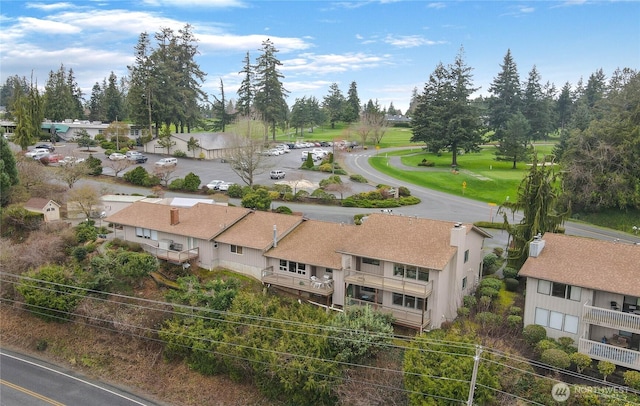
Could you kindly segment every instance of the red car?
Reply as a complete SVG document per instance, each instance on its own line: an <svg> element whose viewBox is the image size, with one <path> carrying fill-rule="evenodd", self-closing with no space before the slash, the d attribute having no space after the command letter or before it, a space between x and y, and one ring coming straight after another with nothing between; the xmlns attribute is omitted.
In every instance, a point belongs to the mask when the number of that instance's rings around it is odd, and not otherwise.
<svg viewBox="0 0 640 406"><path fill-rule="evenodd" d="M45 158L47 159L49 163L58 163L64 159L64 156L60 154L50 154ZM45 159L44 157L43 159Z"/></svg>

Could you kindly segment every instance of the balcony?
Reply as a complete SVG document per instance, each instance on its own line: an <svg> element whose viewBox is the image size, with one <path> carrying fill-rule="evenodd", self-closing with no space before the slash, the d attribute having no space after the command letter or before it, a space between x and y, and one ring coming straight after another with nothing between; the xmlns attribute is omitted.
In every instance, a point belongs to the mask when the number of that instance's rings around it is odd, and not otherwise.
<svg viewBox="0 0 640 406"><path fill-rule="evenodd" d="M580 338L578 345L578 352L589 355L592 359L608 361L620 366L640 371L640 352L603 343L582 338Z"/></svg>
<svg viewBox="0 0 640 406"><path fill-rule="evenodd" d="M429 327L431 323L430 308L423 313L421 310L405 310L401 308L389 306L386 306L368 301L351 298L349 298L346 304L347 308L357 306L370 306L375 310L384 313L391 314L394 318L393 323L404 326L418 329L421 331Z"/></svg>
<svg viewBox="0 0 640 406"><path fill-rule="evenodd" d="M274 272L271 268L269 268L262 271L262 282L274 286L306 292L323 296L330 296L334 293L333 280L325 281L327 280L312 281L309 277L299 276L296 274L287 274Z"/></svg>
<svg viewBox="0 0 640 406"><path fill-rule="evenodd" d="M345 282L348 284L363 286L392 292L401 293L421 298L425 298L431 295L432 291L432 282L425 282L414 280L410 280L398 278L386 277L369 273L351 270L346 270L345 277Z"/></svg>
<svg viewBox="0 0 640 406"><path fill-rule="evenodd" d="M161 248L147 244L141 244L144 251L156 257L156 258L165 260L172 263L180 264L188 262L199 257L199 248L194 248L186 250L180 250L180 251Z"/></svg>
<svg viewBox="0 0 640 406"><path fill-rule="evenodd" d="M582 319L587 323L604 327L640 334L640 315L632 313L629 313L592 306L584 304L583 309Z"/></svg>

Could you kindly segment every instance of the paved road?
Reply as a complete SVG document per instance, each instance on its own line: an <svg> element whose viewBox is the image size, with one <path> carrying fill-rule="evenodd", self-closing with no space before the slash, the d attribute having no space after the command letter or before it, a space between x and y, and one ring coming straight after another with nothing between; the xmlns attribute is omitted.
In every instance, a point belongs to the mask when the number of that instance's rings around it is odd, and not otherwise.
<svg viewBox="0 0 640 406"><path fill-rule="evenodd" d="M75 373L40 360L4 349L0 349L1 374L0 379L0 401L2 405L38 406L43 405L123 406L142 405L160 405L160 403L149 401L122 389L105 384L90 380Z"/></svg>

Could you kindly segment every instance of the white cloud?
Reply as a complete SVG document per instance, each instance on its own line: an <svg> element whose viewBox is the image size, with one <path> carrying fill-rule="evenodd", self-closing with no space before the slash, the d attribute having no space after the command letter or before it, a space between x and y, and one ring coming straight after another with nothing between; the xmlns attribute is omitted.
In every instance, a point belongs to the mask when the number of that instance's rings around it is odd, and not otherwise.
<svg viewBox="0 0 640 406"><path fill-rule="evenodd" d="M199 41L198 45L202 52L213 51L235 51L244 52L248 51L252 54L258 51L262 48L262 42L270 39L278 51L284 53L295 51L304 50L310 48L311 44L299 38L273 37L275 36L252 34L254 35L242 35L224 34L220 35L208 34L196 34Z"/></svg>
<svg viewBox="0 0 640 406"><path fill-rule="evenodd" d="M82 31L80 27L69 24L64 22L60 22L29 17L23 17L19 19L18 27L12 27L19 30L24 33L28 32L33 33L43 33L49 35L55 35L76 34Z"/></svg>
<svg viewBox="0 0 640 406"><path fill-rule="evenodd" d="M74 8L74 4L66 2L53 3L49 4L41 3L37 3L27 2L24 7L28 8L37 9L47 11L52 11L62 9L70 8Z"/></svg>
<svg viewBox="0 0 640 406"><path fill-rule="evenodd" d="M446 7L446 4L443 2L434 2L428 4L427 8L441 9Z"/></svg>
<svg viewBox="0 0 640 406"><path fill-rule="evenodd" d="M412 48L427 45L434 45L443 44L444 42L439 41L435 41L429 40L421 36L417 35L398 36L392 35L388 35L383 41L387 43L396 47L403 48Z"/></svg>
<svg viewBox="0 0 640 406"><path fill-rule="evenodd" d="M304 53L295 58L282 61L282 71L301 76L308 75L323 75L337 73L356 71L392 64L392 59L390 55L373 55L362 53L330 54L322 54Z"/></svg>
<svg viewBox="0 0 640 406"><path fill-rule="evenodd" d="M150 6L159 7L169 6L178 7L194 7L192 6L201 7L220 8L243 7L248 7L243 1L237 0L143 0L143 3Z"/></svg>

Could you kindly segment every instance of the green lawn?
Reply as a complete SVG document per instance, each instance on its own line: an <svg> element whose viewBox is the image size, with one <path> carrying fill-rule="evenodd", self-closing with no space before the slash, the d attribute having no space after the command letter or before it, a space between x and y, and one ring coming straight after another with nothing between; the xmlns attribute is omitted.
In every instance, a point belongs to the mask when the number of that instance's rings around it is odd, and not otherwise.
<svg viewBox="0 0 640 406"><path fill-rule="evenodd" d="M485 145L479 153L474 153L459 155L457 161L457 173L451 170L452 153L443 153L439 156L422 151L420 147L388 153L381 153L369 159L374 168L390 176L424 187L489 203L502 204L505 200L515 198L518 186L529 168L525 162L518 162L516 169L512 169L512 163L496 161L493 154L494 147ZM542 145L535 147L540 156L549 152L553 149L553 145ZM401 167L387 164L392 156L399 156L402 163ZM422 167L417 165L424 159L434 162L435 167Z"/></svg>

